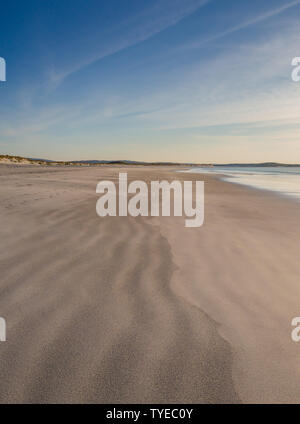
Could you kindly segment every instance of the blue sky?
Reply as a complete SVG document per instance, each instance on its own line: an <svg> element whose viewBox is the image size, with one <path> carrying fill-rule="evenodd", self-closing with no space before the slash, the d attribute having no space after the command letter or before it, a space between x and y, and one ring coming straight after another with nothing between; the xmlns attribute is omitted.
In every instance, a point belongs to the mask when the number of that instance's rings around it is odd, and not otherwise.
<svg viewBox="0 0 300 424"><path fill-rule="evenodd" d="M236 0L60 0L12 0L1 5L0 28L0 57L5 58L7 65L7 82L0 82L0 153L57 159L110 159L157 160L191 162L256 162L265 161L300 162L300 84L291 80L291 60L300 54L300 1L278 0L258 1Z"/></svg>

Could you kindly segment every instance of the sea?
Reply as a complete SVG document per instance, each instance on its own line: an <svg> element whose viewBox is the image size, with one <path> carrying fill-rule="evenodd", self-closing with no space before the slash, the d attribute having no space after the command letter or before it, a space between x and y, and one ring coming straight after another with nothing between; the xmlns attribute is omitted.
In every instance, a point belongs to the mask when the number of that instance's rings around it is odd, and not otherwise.
<svg viewBox="0 0 300 424"><path fill-rule="evenodd" d="M231 182L237 184L245 185L253 188L275 192L282 195L291 197L300 201L300 166L258 166L216 165L212 167L195 167L185 172L218 174L222 180Z"/></svg>

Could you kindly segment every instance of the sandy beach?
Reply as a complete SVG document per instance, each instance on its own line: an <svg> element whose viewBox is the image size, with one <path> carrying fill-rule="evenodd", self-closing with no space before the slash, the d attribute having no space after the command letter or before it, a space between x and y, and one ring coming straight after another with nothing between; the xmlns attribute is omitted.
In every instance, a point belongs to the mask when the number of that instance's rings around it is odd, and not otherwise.
<svg viewBox="0 0 300 424"><path fill-rule="evenodd" d="M0 201L1 233L0 256L0 316L7 320L7 342L0 342L0 403L261 403L300 402L300 345L291 340L291 319L300 315L300 204L289 199L222 181L211 175L175 173L174 167L137 166L57 167L2 164L0 168ZM184 217L98 217L95 210L97 198L96 185L100 180L117 180L119 172L127 172L129 180L205 180L205 222L201 228L186 228L183 223Z"/></svg>

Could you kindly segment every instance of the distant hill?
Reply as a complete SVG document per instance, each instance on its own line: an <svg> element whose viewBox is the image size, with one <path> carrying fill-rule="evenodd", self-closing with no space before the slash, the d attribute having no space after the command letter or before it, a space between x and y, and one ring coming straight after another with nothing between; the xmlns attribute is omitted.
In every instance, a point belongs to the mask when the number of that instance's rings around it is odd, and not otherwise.
<svg viewBox="0 0 300 424"><path fill-rule="evenodd" d="M228 166L233 167L276 167L280 166L291 167L300 167L300 164L288 164L272 162L256 163L236 163L214 164L187 163L171 162L146 162L142 161L120 160L87 160L65 161L57 161L46 159L32 158L10 155L0 155L0 163L7 164L32 164L36 165L59 166L86 166L109 165L139 165L148 166L152 165L165 166L178 166L201 167L224 167Z"/></svg>
<svg viewBox="0 0 300 424"><path fill-rule="evenodd" d="M203 164L182 163L168 162L145 162L141 161L121 160L88 160L66 161L56 161L47 159L33 158L27 158L18 156L8 155L0 155L0 163L11 164L33 164L37 165L58 166L64 165L67 166L86 166L109 165L141 165L145 166L150 165L169 165L173 166L177 165L186 166L207 166Z"/></svg>
<svg viewBox="0 0 300 424"><path fill-rule="evenodd" d="M4 155L0 155L0 163L5 164L32 164L37 163L32 160L27 158L26 158L18 156Z"/></svg>
<svg viewBox="0 0 300 424"><path fill-rule="evenodd" d="M281 166L288 167L300 167L300 164L290 164L271 162L265 162L263 163L240 163L214 164L214 166L226 166L235 167L233 166L240 167L277 167Z"/></svg>

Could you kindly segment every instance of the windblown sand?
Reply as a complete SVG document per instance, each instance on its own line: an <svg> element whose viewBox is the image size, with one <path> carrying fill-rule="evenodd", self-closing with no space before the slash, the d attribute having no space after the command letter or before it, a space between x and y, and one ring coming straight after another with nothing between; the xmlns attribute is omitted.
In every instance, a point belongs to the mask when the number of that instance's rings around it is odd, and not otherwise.
<svg viewBox="0 0 300 424"><path fill-rule="evenodd" d="M208 175L176 173L173 168L153 167L108 167L60 168L0 165L0 219L1 238L0 251L0 315L7 321L7 342L0 342L0 403L95 403L178 402L185 403L300 402L300 345L291 340L291 319L300 315L300 205L292 201L218 180ZM130 180L205 180L205 224L199 228L184 228L184 218L120 217L100 217L96 215L96 185L101 179L117 180L119 172L127 172Z"/></svg>

